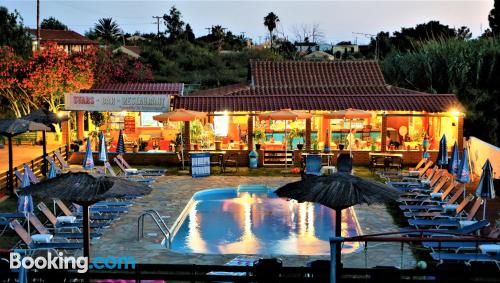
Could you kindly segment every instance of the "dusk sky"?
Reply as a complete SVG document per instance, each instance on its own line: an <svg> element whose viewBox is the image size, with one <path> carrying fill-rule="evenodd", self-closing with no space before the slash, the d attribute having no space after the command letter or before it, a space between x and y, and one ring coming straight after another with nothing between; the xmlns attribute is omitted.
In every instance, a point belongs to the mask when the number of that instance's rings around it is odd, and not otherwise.
<svg viewBox="0 0 500 283"><path fill-rule="evenodd" d="M263 24L263 16L272 11L280 17L280 29L292 40L294 39L293 26L319 24L327 44L346 40L355 41L354 32L374 34L380 31L394 31L404 27L409 27L432 20L438 20L453 27L468 26L476 37L488 26L487 16L493 5L493 0L452 1L412 1L406 0L392 1L242 1L123 1L105 0L101 1L41 0L41 18L55 17L77 32L83 33L91 28L99 18L113 17L125 32L156 32L153 16L163 16L173 4L182 12L184 22L191 24L197 37L207 33L206 27L219 24L237 34L245 32L247 37L253 38L255 42L263 41L267 31ZM17 9L24 19L25 26L36 27L36 0L0 0L0 5L12 10ZM368 42L367 38L358 35L358 43ZM165 26L161 24L160 29L165 31Z"/></svg>

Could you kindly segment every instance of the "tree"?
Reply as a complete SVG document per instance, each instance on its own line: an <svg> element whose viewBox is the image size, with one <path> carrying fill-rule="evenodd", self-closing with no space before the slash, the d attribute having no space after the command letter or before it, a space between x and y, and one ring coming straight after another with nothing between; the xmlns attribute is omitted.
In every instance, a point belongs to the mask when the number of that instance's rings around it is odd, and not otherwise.
<svg viewBox="0 0 500 283"><path fill-rule="evenodd" d="M23 56L28 56L31 52L31 41L27 32L23 24L22 18L16 10L14 13L9 13L8 9L0 6L0 46L10 46L13 50L16 53Z"/></svg>
<svg viewBox="0 0 500 283"><path fill-rule="evenodd" d="M190 25L191 24L186 24L185 30L184 32L184 36L186 40L192 43L196 42L195 41L195 36L193 31Z"/></svg>
<svg viewBox="0 0 500 283"><path fill-rule="evenodd" d="M106 44L112 44L116 43L118 39L122 32L117 23L111 18L103 18L98 20L98 23L95 24L94 30L95 36Z"/></svg>
<svg viewBox="0 0 500 283"><path fill-rule="evenodd" d="M278 22L280 21L277 15L272 12L271 12L265 17L264 18L264 24L267 28L269 32L270 44L271 48L273 48L273 30L275 30Z"/></svg>
<svg viewBox="0 0 500 283"><path fill-rule="evenodd" d="M216 50L219 51L221 50L223 41L224 41L225 33L224 28L220 25L216 25L211 27L211 34L213 38L216 45Z"/></svg>
<svg viewBox="0 0 500 283"><path fill-rule="evenodd" d="M95 84L115 83L136 82L148 82L153 81L153 76L151 68L148 64L145 64L140 61L125 54L119 53L115 54L109 50L104 50L100 49L97 53L94 71Z"/></svg>
<svg viewBox="0 0 500 283"><path fill-rule="evenodd" d="M458 29L456 29L456 37L457 39L466 40L470 39L472 36L472 34L469 28L465 26L463 26Z"/></svg>
<svg viewBox="0 0 500 283"><path fill-rule="evenodd" d="M165 24L167 28L167 32L171 41L175 41L183 32L184 30L184 23L182 20L182 16L180 11L174 6L172 6L169 12L169 14L164 14L163 18L165 22Z"/></svg>
<svg viewBox="0 0 500 283"><path fill-rule="evenodd" d="M489 25L493 34L496 35L500 34L500 1L496 0L494 2L494 7L490 12L488 17Z"/></svg>
<svg viewBox="0 0 500 283"><path fill-rule="evenodd" d="M40 25L40 28L43 29L62 30L68 30L68 27L57 19L53 17L50 17L46 19L43 19Z"/></svg>

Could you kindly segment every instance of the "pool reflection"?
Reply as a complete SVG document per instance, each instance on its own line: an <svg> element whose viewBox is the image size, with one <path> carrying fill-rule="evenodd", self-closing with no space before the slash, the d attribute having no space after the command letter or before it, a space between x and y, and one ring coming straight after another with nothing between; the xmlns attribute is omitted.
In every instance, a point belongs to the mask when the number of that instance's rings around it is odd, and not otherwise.
<svg viewBox="0 0 500 283"><path fill-rule="evenodd" d="M195 202L174 238L173 243L173 249L181 252L223 254L233 253L238 254L289 254L314 255L329 254L329 237L333 235L335 226L335 212L327 207L311 203L300 203L263 194L240 193L236 198L201 200ZM358 229L353 209L344 209L342 217L342 236L352 236L357 234ZM342 253L349 253L360 247L356 244L345 244Z"/></svg>

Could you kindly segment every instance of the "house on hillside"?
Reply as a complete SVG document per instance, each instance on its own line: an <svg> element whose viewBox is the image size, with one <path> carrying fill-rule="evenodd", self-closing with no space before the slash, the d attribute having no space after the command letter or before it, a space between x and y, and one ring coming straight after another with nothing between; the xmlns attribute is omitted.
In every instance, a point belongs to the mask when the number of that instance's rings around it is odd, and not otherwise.
<svg viewBox="0 0 500 283"><path fill-rule="evenodd" d="M114 50L113 49L113 53L117 53L120 52L126 54L131 57L137 59L138 59L143 51L142 50L139 46L121 46Z"/></svg>
<svg viewBox="0 0 500 283"><path fill-rule="evenodd" d="M62 30L40 29L40 42L37 41L37 29L29 29L28 31L30 36L32 40L32 47L35 51L41 43L41 45L48 42L54 42L69 54L76 52L83 52L88 48L92 46L97 46L97 42L94 41L74 31L68 30Z"/></svg>
<svg viewBox="0 0 500 283"><path fill-rule="evenodd" d="M332 54L333 54L338 58L342 57L342 55L352 54L357 53L361 50L359 50L359 45L351 43L350 41L342 41L344 42L340 42L334 46L333 46L332 50Z"/></svg>

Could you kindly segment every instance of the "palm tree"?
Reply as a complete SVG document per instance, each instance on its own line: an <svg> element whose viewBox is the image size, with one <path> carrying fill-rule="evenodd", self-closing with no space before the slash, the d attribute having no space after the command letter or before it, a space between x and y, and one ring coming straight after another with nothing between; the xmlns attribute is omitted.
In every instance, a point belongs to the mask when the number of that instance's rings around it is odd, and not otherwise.
<svg viewBox="0 0 500 283"><path fill-rule="evenodd" d="M220 25L215 25L217 26L212 26L211 31L211 33L216 43L217 49L219 51L221 50L223 41L225 36L224 28Z"/></svg>
<svg viewBox="0 0 500 283"><path fill-rule="evenodd" d="M271 49L273 46L273 37L272 33L273 31L276 27L278 22L280 21L277 15L272 12L271 12L265 17L264 18L264 25L268 28L270 35L270 41Z"/></svg>
<svg viewBox="0 0 500 283"><path fill-rule="evenodd" d="M98 23L95 24L95 33L97 37L106 43L111 44L116 42L118 37L121 36L122 32L117 23L111 18L103 18L98 20Z"/></svg>

